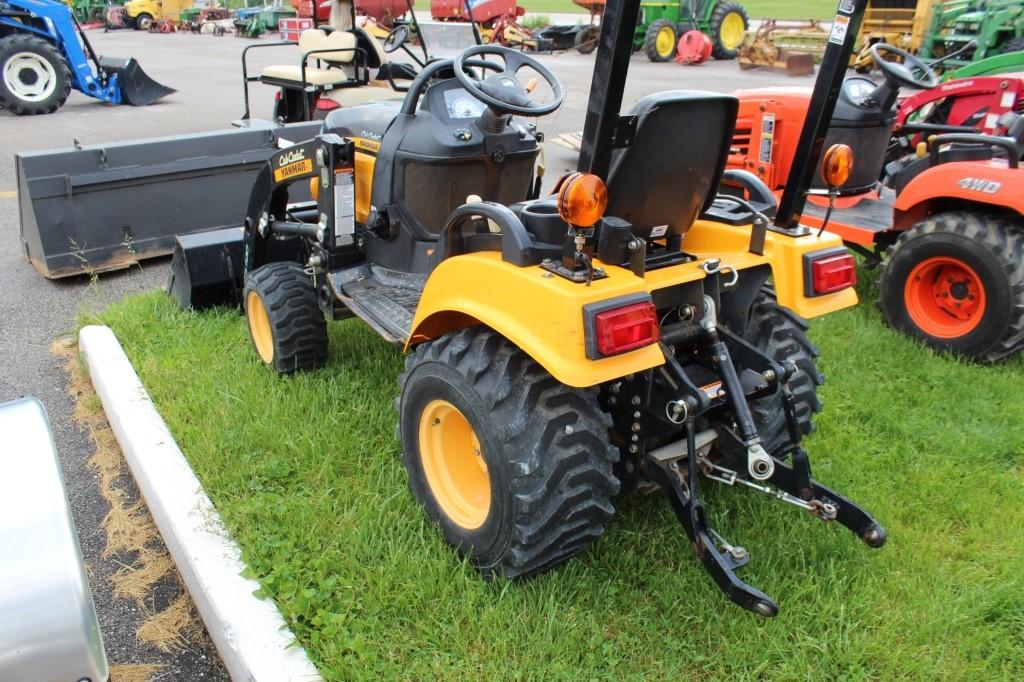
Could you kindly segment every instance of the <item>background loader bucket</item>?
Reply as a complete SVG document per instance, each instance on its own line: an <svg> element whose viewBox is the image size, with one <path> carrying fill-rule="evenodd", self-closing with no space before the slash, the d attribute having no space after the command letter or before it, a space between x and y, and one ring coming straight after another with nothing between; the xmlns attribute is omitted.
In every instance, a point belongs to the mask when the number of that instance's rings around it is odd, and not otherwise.
<svg viewBox="0 0 1024 682"><path fill-rule="evenodd" d="M19 199L20 236L26 257L39 272L49 278L121 269L146 258L169 254L174 248L175 236L243 225L255 177L284 139L290 143L311 139L320 131L320 121L280 126L271 125L43 152L15 154ZM295 202L309 201L308 186L296 186Z"/></svg>
<svg viewBox="0 0 1024 682"><path fill-rule="evenodd" d="M155 81L145 73L134 58L122 58L104 57L99 60L100 67L109 74L117 74L122 98L122 102L135 106L143 106L148 105L176 91Z"/></svg>

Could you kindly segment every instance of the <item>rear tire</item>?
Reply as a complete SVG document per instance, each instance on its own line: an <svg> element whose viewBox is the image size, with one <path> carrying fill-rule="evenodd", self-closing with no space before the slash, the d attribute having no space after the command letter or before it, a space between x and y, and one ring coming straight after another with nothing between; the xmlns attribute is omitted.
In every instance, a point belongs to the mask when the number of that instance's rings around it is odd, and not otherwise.
<svg viewBox="0 0 1024 682"><path fill-rule="evenodd" d="M675 56L679 37L677 34L675 24L662 18L651 23L646 32L644 49L649 59L653 62L668 62Z"/></svg>
<svg viewBox="0 0 1024 682"><path fill-rule="evenodd" d="M29 35L15 34L0 40L0 104L16 115L33 115L53 113L65 103L71 91L71 73L66 61L52 44L44 39Z"/></svg>
<svg viewBox="0 0 1024 682"><path fill-rule="evenodd" d="M709 32L713 46L712 55L715 59L724 60L731 60L737 57L746 32L749 27L749 19L745 10L740 4L733 2L722 2L715 7L709 19Z"/></svg>
<svg viewBox="0 0 1024 682"><path fill-rule="evenodd" d="M938 350L949 350L982 362L995 362L1024 348L1024 230L1020 222L1001 216L970 212L949 212L928 217L903 233L889 252L880 281L880 305L886 323Z"/></svg>
<svg viewBox="0 0 1024 682"><path fill-rule="evenodd" d="M767 287L762 289L753 303L746 330L743 336L746 341L781 364L792 362L798 369L789 380L789 386L795 398L796 414L801 435L807 435L814 431L813 415L821 411L823 406L816 391L824 382L824 376L817 370L816 359L821 353L807 336L808 323L789 309L778 304L774 292ZM777 394L753 401L750 406L763 446L771 455L780 454L792 445L781 399Z"/></svg>
<svg viewBox="0 0 1024 682"><path fill-rule="evenodd" d="M418 346L407 359L395 403L399 416L398 433L412 491L431 520L439 525L447 542L461 551L486 576L522 577L545 571L570 559L599 537L615 512L610 500L620 489L612 470L618 455L607 439L611 420L598 407L596 390L571 388L561 384L525 353L493 331L478 327L458 331Z"/></svg>
<svg viewBox="0 0 1024 682"><path fill-rule="evenodd" d="M153 24L153 17L145 12L136 17L135 22L135 28L138 30L148 31Z"/></svg>
<svg viewBox="0 0 1024 682"><path fill-rule="evenodd" d="M291 262L276 262L257 268L247 276L243 297L250 338L261 360L272 367L280 374L289 374L318 367L326 361L328 353L328 340L325 316L318 306L317 293L309 277L298 264Z"/></svg>
<svg viewBox="0 0 1024 682"><path fill-rule="evenodd" d="M591 54L596 48L598 43L600 32L599 28L595 26L587 26L578 31L574 39L574 45L576 50L582 54Z"/></svg>

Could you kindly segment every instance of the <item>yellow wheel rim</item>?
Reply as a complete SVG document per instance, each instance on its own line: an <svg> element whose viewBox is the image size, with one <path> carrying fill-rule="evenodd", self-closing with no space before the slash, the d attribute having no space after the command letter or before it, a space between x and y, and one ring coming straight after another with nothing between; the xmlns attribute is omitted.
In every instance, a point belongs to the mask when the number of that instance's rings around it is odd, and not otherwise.
<svg viewBox="0 0 1024 682"><path fill-rule="evenodd" d="M655 40L655 47L659 56L670 56L676 47L675 42L675 32L670 26L665 26L659 30Z"/></svg>
<svg viewBox="0 0 1024 682"><path fill-rule="evenodd" d="M273 339L268 316L261 299L255 291L249 291L246 298L246 313L251 337L261 359L268 364L272 363L274 354Z"/></svg>
<svg viewBox="0 0 1024 682"><path fill-rule="evenodd" d="M452 522L467 530L479 528L487 518L491 500L491 489L489 476L479 440L467 419L454 405L444 400L434 400L429 403L421 414L419 426L419 451L423 470L432 493L439 506Z"/></svg>
<svg viewBox="0 0 1024 682"><path fill-rule="evenodd" d="M737 12L731 12L723 18L720 28L720 40L721 44L725 49L732 50L736 49L742 44L746 30L742 15Z"/></svg>

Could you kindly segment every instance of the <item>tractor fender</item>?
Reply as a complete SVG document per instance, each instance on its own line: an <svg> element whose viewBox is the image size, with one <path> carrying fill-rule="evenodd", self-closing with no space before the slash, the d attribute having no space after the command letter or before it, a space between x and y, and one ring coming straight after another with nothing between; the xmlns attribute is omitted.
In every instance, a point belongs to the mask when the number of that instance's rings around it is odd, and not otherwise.
<svg viewBox="0 0 1024 682"><path fill-rule="evenodd" d="M656 344L611 357L592 360L586 356L583 305L647 292L644 281L623 268L605 266L608 277L594 281L590 286L575 284L537 267L519 267L503 261L497 252L481 252L450 257L441 262L428 278L415 314L406 347L436 338L456 329L482 324L503 335L535 360L560 382L573 387L588 387L664 364L664 356Z"/></svg>
<svg viewBox="0 0 1024 682"><path fill-rule="evenodd" d="M893 227L898 230L906 229L931 213L968 206L990 206L999 212L1012 211L1024 216L1024 170L1010 168L1002 159L985 162L953 162L935 166L921 173L907 184L895 201Z"/></svg>

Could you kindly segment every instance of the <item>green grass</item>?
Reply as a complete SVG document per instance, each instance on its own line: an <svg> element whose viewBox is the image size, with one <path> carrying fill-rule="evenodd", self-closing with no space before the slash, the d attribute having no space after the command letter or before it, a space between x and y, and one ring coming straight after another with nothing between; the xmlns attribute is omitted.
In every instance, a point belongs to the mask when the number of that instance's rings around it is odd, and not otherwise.
<svg viewBox="0 0 1024 682"><path fill-rule="evenodd" d="M834 0L807 0L797 3L786 0L738 0L752 18L762 19L766 18L785 19L831 19L834 15L838 2ZM519 0L519 5L525 8L531 13L560 13L587 12L583 8L569 0Z"/></svg>
<svg viewBox="0 0 1024 682"><path fill-rule="evenodd" d="M445 545L414 502L399 460L392 406L402 355L356 320L331 324L331 361L323 371L281 380L255 360L242 318L233 312L181 313L163 293L153 292L120 302L100 317L112 326L261 583L327 679L670 679L891 680L1011 680L1024 678L1024 366L1020 358L994 367L973 366L928 351L883 327L870 303L814 321L811 335L823 351L825 411L808 443L817 477L866 506L890 531L890 543L872 551L839 526L823 524L788 506L750 491L714 488L708 494L713 520L724 535L752 551L753 561L740 574L779 600L780 616L767 622L728 604L698 565L666 503L658 496L618 499L616 517L601 542L560 569L528 581L485 583ZM870 281L860 287L871 301L876 294Z"/></svg>

